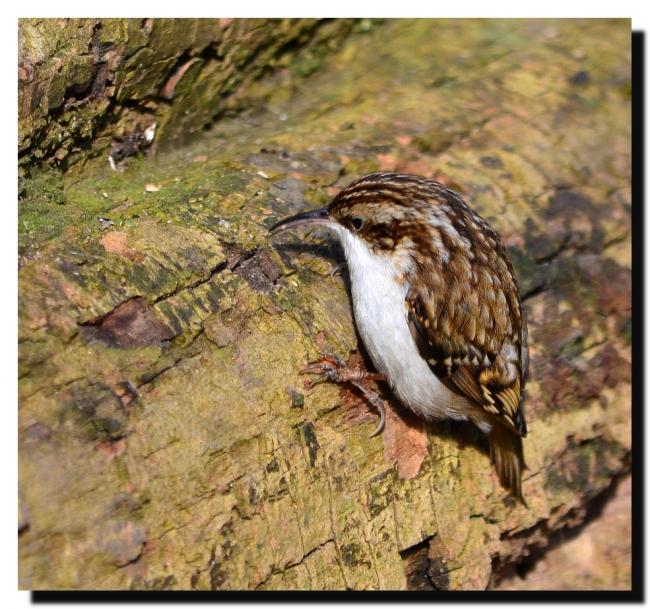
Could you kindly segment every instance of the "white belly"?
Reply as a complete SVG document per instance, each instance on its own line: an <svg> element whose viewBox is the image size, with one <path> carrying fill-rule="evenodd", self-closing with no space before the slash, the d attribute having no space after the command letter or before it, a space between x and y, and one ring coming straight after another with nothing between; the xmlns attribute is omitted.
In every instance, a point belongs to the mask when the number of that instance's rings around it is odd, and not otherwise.
<svg viewBox="0 0 650 609"><path fill-rule="evenodd" d="M468 402L451 391L431 372L428 365L420 355L409 330L405 302L408 285L401 285L394 280L395 270L389 258L373 255L361 240L344 229L338 231L345 250L351 280L353 305L356 324L367 351L378 371L386 377L391 388L400 401L420 415L428 419L452 418L467 419Z"/></svg>

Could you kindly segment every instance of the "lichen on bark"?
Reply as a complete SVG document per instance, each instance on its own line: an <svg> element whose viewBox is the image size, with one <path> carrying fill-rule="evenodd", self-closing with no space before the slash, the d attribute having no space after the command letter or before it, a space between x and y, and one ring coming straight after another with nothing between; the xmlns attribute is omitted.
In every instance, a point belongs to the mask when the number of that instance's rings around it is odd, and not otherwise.
<svg viewBox="0 0 650 609"><path fill-rule="evenodd" d="M296 49L305 49L296 60L297 65L323 58L353 27L352 20L275 19L37 19L19 19L19 153L21 169L29 172L35 164L44 163L65 169L88 158L90 146L93 155L106 153L113 141L154 123L158 124L156 146L167 148L191 141L219 115L245 107L246 87L270 68L291 62Z"/></svg>
<svg viewBox="0 0 650 609"><path fill-rule="evenodd" d="M20 583L21 588L324 589L482 589L489 586L493 565L517 561L541 536L584 518L587 504L630 468L630 180L629 21L425 20L357 24L341 46L322 53L312 39L335 40L351 23L281 22L269 48L261 42L267 26L236 21L218 26L233 33L228 52L219 55L231 76L223 83L211 68L214 29L207 22L31 21L22 25L23 44L46 63L62 56L63 97L87 78L83 61L74 67L66 58L89 51L75 45L74 27L100 49L114 49L125 60L115 72L116 91L138 103L195 56L173 87L181 96L237 85L251 66L278 56L279 67L262 78L248 80L233 97L246 112L221 119L192 143L126 159L121 171L112 171L104 157L86 157L63 174L41 168L26 178L19 209ZM331 352L365 365L352 320L347 275L330 275L342 252L324 235L270 242L267 228L280 217L323 203L354 177L379 168L429 175L455 187L504 237L521 283L530 332L531 372L525 403L529 427L523 488L530 509L515 504L497 484L481 434L469 427L444 422L423 427L392 401L384 436L369 438L377 417L352 391L324 384L308 389L298 371L321 353ZM51 151L38 103L23 138L25 149ZM174 109L159 136L188 129ZM192 37L185 56L162 31ZM154 84L134 68L149 53ZM112 134L121 119L110 114L106 134Z"/></svg>

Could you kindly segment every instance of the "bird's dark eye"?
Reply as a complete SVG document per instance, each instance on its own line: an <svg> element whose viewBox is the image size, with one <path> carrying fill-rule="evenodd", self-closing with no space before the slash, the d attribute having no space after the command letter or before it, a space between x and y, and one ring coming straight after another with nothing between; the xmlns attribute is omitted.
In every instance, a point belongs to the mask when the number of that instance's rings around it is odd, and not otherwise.
<svg viewBox="0 0 650 609"><path fill-rule="evenodd" d="M355 230L359 230L363 227L364 221L361 217L355 217L351 219L351 223Z"/></svg>

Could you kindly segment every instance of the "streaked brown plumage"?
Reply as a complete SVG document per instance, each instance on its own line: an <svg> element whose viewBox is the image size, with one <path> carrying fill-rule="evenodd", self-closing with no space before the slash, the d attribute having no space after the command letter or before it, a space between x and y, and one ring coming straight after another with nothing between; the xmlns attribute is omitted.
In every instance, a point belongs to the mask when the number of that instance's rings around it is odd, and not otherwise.
<svg viewBox="0 0 650 609"><path fill-rule="evenodd" d="M372 360L402 402L422 417L468 419L489 434L492 460L502 484L523 502L520 473L524 466L521 438L527 434L521 398L528 367L527 331L514 271L497 233L453 191L432 180L416 176L391 173L375 173L356 181L336 196L328 208L289 219L277 227L284 228L309 221L330 226L342 242L350 270L355 316L359 330ZM387 314L384 307L398 307L401 301L404 307L403 314ZM411 338L402 329L402 315ZM393 344L401 346L392 353Z"/></svg>

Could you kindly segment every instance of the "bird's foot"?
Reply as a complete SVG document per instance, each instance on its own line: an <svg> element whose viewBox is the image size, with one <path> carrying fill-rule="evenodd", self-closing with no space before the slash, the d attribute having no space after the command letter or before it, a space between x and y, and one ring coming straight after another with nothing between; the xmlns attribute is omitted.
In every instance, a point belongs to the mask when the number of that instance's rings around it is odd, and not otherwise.
<svg viewBox="0 0 650 609"><path fill-rule="evenodd" d="M326 381L334 382L338 384L359 382L367 380L372 381L386 381L385 377L381 374L350 367L341 358L336 355L327 353L316 361L309 364L301 370L301 374L314 374L319 375L312 381L310 381L310 388L316 384Z"/></svg>
<svg viewBox="0 0 650 609"><path fill-rule="evenodd" d="M346 267L347 263L345 262L341 262L332 267L332 269L329 275L331 279L337 275L341 274L342 270Z"/></svg>
<svg viewBox="0 0 650 609"><path fill-rule="evenodd" d="M316 378L308 383L308 389L322 382L333 382L337 384L349 383L356 387L379 413L380 419L377 427L369 437L375 436L383 430L385 422L385 410L383 402L378 393L366 387L363 381L387 381L383 375L348 367L342 359L332 354L328 354L311 363L301 370L301 374L316 374Z"/></svg>

